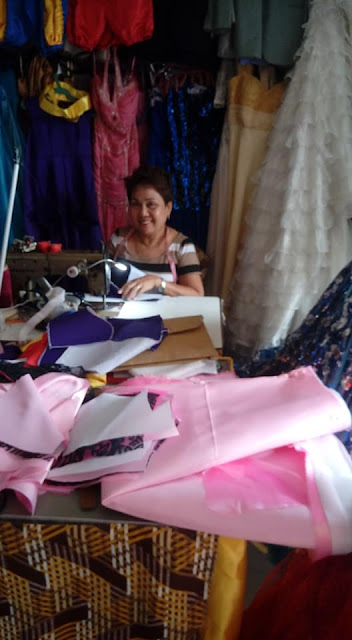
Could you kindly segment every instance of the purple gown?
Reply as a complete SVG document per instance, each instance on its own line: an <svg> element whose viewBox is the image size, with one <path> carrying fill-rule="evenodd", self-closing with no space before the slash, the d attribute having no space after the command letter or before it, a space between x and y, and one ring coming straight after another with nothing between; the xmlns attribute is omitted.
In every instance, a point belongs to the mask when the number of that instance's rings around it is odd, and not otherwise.
<svg viewBox="0 0 352 640"><path fill-rule="evenodd" d="M96 196L92 166L91 145L91 127L92 111L85 112L76 123L44 112L39 106L37 97L27 100L27 108L31 123L26 149L24 179L25 183L24 206L24 220L26 233L34 236L36 240L48 240L62 243L64 249L99 249L102 236L98 216Z"/></svg>

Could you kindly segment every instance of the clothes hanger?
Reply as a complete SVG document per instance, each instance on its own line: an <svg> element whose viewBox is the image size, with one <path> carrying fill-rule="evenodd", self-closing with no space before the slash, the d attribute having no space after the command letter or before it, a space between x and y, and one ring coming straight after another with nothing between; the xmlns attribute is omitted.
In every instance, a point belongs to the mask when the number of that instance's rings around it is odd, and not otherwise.
<svg viewBox="0 0 352 640"><path fill-rule="evenodd" d="M60 95L64 96L68 101L75 102L77 99L77 94L75 94L74 90L69 83L60 81L59 77L61 70L60 64L59 64L56 72L54 75L53 92Z"/></svg>

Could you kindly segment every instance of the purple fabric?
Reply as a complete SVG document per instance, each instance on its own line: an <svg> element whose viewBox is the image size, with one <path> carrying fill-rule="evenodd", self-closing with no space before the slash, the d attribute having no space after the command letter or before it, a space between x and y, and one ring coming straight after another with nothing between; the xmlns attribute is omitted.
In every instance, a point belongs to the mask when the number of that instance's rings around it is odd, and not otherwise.
<svg viewBox="0 0 352 640"><path fill-rule="evenodd" d="M45 365L55 364L60 357L64 352L66 348L55 348L53 349L47 348L43 353L39 359L38 364L41 365L47 364Z"/></svg>
<svg viewBox="0 0 352 640"><path fill-rule="evenodd" d="M113 328L113 335L112 340L117 341L121 341L132 338L139 337L144 337L156 340L161 340L164 336L165 328L164 330L162 318L158 315L152 317L137 319L127 319L111 318L109 321Z"/></svg>
<svg viewBox="0 0 352 640"><path fill-rule="evenodd" d="M50 321L48 325L48 340L50 348L64 347L90 344L94 342L103 342L112 339L113 329L111 325L107 320L96 315L88 309L83 309L73 313L64 313Z"/></svg>
<svg viewBox="0 0 352 640"><path fill-rule="evenodd" d="M21 358L22 357L22 353L20 349L16 344L12 343L8 343L4 342L3 344L2 342L3 351L0 355L0 359L7 360L16 360Z"/></svg>
<svg viewBox="0 0 352 640"><path fill-rule="evenodd" d="M40 109L37 97L26 100L27 109L31 122L26 148L24 179L25 183L24 194L24 218L26 233L34 236L36 240L49 240L54 243L62 243L64 249L99 249L102 238L98 215L96 194L92 167L91 136L92 111L85 112L76 123L51 115Z"/></svg>

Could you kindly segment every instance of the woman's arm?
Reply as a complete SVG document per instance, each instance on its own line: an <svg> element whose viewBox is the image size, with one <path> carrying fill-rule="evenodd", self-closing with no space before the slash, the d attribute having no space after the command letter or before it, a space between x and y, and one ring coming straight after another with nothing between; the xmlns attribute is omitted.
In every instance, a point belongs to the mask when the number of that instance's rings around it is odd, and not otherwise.
<svg viewBox="0 0 352 640"><path fill-rule="evenodd" d="M166 286L164 290L164 294L172 297L179 296L204 296L204 289L200 273L191 273L179 276L179 282L177 283L166 282ZM124 299L137 299L141 294L151 290L152 289L160 287L162 280L161 276L147 275L128 282L118 291Z"/></svg>

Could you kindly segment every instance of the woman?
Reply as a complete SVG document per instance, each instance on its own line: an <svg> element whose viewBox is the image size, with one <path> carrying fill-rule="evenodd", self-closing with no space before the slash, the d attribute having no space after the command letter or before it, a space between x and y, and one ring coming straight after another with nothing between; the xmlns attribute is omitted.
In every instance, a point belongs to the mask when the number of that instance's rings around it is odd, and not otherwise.
<svg viewBox="0 0 352 640"><path fill-rule="evenodd" d="M130 227L116 230L108 244L108 253L116 259L120 257L126 259L134 266L146 273L146 275L127 282L119 291L124 299L135 299L145 292L152 290L171 296L203 296L204 292L199 262L195 247L191 241L181 233L166 225L172 211L172 189L170 175L158 167L141 167L125 180L129 204Z"/></svg>

